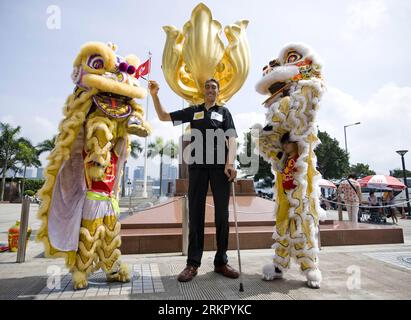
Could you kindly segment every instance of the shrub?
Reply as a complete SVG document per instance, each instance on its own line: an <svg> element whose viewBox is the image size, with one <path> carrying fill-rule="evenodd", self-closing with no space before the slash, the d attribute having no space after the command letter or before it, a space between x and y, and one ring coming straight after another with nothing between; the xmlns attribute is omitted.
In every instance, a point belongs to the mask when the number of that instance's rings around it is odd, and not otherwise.
<svg viewBox="0 0 411 320"><path fill-rule="evenodd" d="M33 197L35 194L35 192L31 190L26 190L24 193L25 196L28 196Z"/></svg>
<svg viewBox="0 0 411 320"><path fill-rule="evenodd" d="M27 190L31 190L36 194L38 190L42 187L45 181L46 180L40 179L26 179L25 184L25 189Z"/></svg>

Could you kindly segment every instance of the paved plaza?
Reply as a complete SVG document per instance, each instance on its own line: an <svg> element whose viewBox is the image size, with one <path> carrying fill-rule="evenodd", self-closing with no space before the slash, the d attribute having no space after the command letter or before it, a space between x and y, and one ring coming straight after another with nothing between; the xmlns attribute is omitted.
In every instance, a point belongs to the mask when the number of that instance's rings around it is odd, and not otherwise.
<svg viewBox="0 0 411 320"><path fill-rule="evenodd" d="M411 220L399 220L400 225L404 230L405 243L392 245L355 246L337 247L323 247L320 253L320 264L324 279L320 290L313 290L306 287L304 279L295 264L283 279L270 282L261 281L261 267L270 261L272 249L242 251L243 275L244 292L239 292L239 280L227 279L213 272L214 252L205 252L202 266L197 277L190 283L179 283L176 276L185 267L185 258L181 253L125 255L121 259L130 265L133 273L132 281L126 284L106 283L104 274L100 271L89 277L89 286L87 290L74 291L70 275L64 266L62 259L44 259L42 245L33 240L40 223L36 218L37 204L31 206L29 224L33 231L26 255L26 263L16 264L16 253L6 252L0 253L0 299L122 299L191 300L195 299L232 300L295 300L308 299L312 300L331 299L375 299L379 300L400 299L411 299ZM20 204L0 204L0 242L7 243L7 231L20 217ZM237 251L228 252L230 263L237 268ZM329 218L335 216L335 212L331 212Z"/></svg>

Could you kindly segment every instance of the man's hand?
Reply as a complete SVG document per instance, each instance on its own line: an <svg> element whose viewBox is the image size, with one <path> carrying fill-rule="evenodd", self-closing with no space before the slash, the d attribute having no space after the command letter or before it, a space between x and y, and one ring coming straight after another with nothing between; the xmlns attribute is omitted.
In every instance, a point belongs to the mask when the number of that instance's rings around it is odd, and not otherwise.
<svg viewBox="0 0 411 320"><path fill-rule="evenodd" d="M161 121L171 121L171 117L169 113L165 110L161 104L160 100L158 96L159 89L159 85L156 81L150 80L148 83L148 87L153 101L156 112L158 116Z"/></svg>
<svg viewBox="0 0 411 320"><path fill-rule="evenodd" d="M148 87L150 91L151 96L157 96L159 91L159 85L156 81L150 80L148 83Z"/></svg>
<svg viewBox="0 0 411 320"><path fill-rule="evenodd" d="M235 168L233 164L226 164L225 167L224 172L228 178L230 182L235 180L234 179L237 177L237 170Z"/></svg>

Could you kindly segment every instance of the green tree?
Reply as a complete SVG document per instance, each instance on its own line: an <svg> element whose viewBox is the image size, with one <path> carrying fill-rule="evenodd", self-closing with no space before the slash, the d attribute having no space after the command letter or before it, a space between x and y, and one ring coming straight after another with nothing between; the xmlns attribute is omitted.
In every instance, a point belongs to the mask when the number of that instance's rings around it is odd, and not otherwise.
<svg viewBox="0 0 411 320"><path fill-rule="evenodd" d="M340 147L338 142L335 138L331 138L331 136L326 132L319 131L318 136L321 142L321 143L315 151L317 158L317 165L318 169L322 175L326 179L339 179L343 177L348 173L350 168L349 161L349 155Z"/></svg>
<svg viewBox="0 0 411 320"><path fill-rule="evenodd" d="M393 169L395 170L390 170L390 175L397 178L401 178L402 180L403 176L404 178L403 171L402 169ZM407 170L406 171L406 175L407 177L411 177L411 171Z"/></svg>
<svg viewBox="0 0 411 320"><path fill-rule="evenodd" d="M21 195L23 196L24 195L26 174L27 167L39 167L41 166L41 162L39 161L37 149L32 145L30 141L23 138L20 138L18 144L19 151L17 152L16 157L16 158L21 164L23 168L22 190Z"/></svg>
<svg viewBox="0 0 411 320"><path fill-rule="evenodd" d="M271 180L275 179L271 169L271 164L263 159L260 155L259 157L259 164L257 173L252 172L251 163L242 163L239 159L251 158L251 155L255 148L255 144L251 138L251 131L244 134L244 141L241 153L237 157L238 162L239 160L239 165L238 169L239 169L244 173L245 177L253 177L255 182L261 179L267 179L268 176Z"/></svg>
<svg viewBox="0 0 411 320"><path fill-rule="evenodd" d="M163 157L166 156L170 157L172 159L177 158L178 152L178 145L172 140L170 140L166 142L160 137L156 137L154 142L153 142L148 145L147 156L151 158L153 158L157 156L160 156L160 188L159 193L161 198L162 192L162 181L163 161Z"/></svg>
<svg viewBox="0 0 411 320"><path fill-rule="evenodd" d="M368 164L358 163L355 165L350 166L350 173L354 173L358 178L362 178L368 176L377 174L374 172L376 171L371 170Z"/></svg>
<svg viewBox="0 0 411 320"><path fill-rule="evenodd" d="M45 152L50 152L54 149L57 137L57 135L54 135L51 139L47 139L39 143L36 147L38 154L39 155L40 155Z"/></svg>
<svg viewBox="0 0 411 320"><path fill-rule="evenodd" d="M139 156L143 150L143 149L139 141L134 140L130 142L130 156L134 159L138 159ZM126 177L125 173L127 161L125 161L123 167L122 185L121 196L124 197L125 197L126 182Z"/></svg>
<svg viewBox="0 0 411 320"><path fill-rule="evenodd" d="M3 201L4 197L5 186L6 176L7 170L11 168L16 165L16 160L15 158L18 151L18 143L19 145L18 136L21 130L20 126L13 127L9 124L0 122L0 129L1 133L0 144L0 156L2 171L2 177L0 189L0 201Z"/></svg>

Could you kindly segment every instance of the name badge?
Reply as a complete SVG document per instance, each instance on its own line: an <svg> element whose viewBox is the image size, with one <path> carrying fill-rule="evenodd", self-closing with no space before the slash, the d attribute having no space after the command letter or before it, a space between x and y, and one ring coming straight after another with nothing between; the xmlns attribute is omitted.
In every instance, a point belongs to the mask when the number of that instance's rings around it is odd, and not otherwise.
<svg viewBox="0 0 411 320"><path fill-rule="evenodd" d="M216 120L220 122L224 121L223 120L223 116L220 114L216 112L212 112L211 117L212 120Z"/></svg>
<svg viewBox="0 0 411 320"><path fill-rule="evenodd" d="M202 112L198 112L194 113L193 121L194 120L199 120L204 119L204 111L200 111Z"/></svg>

